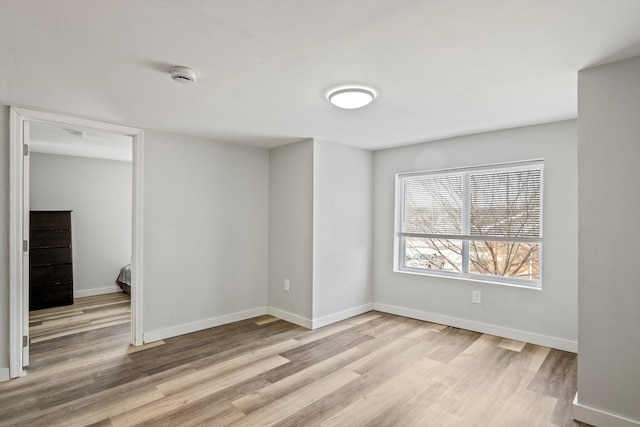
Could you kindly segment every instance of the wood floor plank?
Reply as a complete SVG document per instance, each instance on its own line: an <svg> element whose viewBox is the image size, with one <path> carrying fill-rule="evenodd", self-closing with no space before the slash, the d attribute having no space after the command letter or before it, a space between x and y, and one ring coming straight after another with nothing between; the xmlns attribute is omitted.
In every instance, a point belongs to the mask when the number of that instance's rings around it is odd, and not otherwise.
<svg viewBox="0 0 640 427"><path fill-rule="evenodd" d="M520 353L520 355L516 361L519 365L528 370L532 372L537 372L540 368L544 362L548 355L551 349L548 347L539 346L530 344L526 344Z"/></svg>
<svg viewBox="0 0 640 427"><path fill-rule="evenodd" d="M214 378L219 378L226 374L240 369L262 359L274 356L284 360L284 364L290 361L278 355L281 353L301 345L300 343L294 340L289 340L269 346L252 353L245 354L211 366L206 368L198 369L192 374L180 376L158 384L157 386L163 393L168 394L190 387L195 383L199 383L204 379L209 377Z"/></svg>
<svg viewBox="0 0 640 427"><path fill-rule="evenodd" d="M340 370L315 381L294 393L289 394L282 398L270 404L265 406L232 424L234 426L241 426L252 427L257 425L266 426L270 426L298 411L300 408L304 408L320 398L329 394L346 384L358 378L359 375L347 369L340 369Z"/></svg>
<svg viewBox="0 0 640 427"><path fill-rule="evenodd" d="M452 360L469 346L475 342L482 334L475 332L450 327L442 330L441 332L436 335L437 339L433 341L433 349L428 353L428 357L446 363Z"/></svg>
<svg viewBox="0 0 640 427"><path fill-rule="evenodd" d="M434 378L430 378L429 381L436 381L444 386L441 392L441 400L447 402L445 409L450 413L458 417L463 417L473 406L478 399L485 399L487 386L500 379L513 360L517 353L497 347L500 339L493 336L483 335L445 366Z"/></svg>
<svg viewBox="0 0 640 427"><path fill-rule="evenodd" d="M352 328L357 325L349 323L344 322L341 322L330 325L302 334L296 339L305 344L311 343L331 336L341 332Z"/></svg>
<svg viewBox="0 0 640 427"><path fill-rule="evenodd" d="M432 359L422 358L410 368L384 382L361 398L344 407L345 408L319 425L328 427L350 425L374 425L373 419L378 415L392 409L396 411L400 404L414 398L416 394L423 390L423 379L431 376L438 370L442 368L443 364ZM391 420L395 421L401 418L402 414L391 415ZM427 404L431 400L425 399L422 404ZM431 389L435 394L438 390Z"/></svg>
<svg viewBox="0 0 640 427"><path fill-rule="evenodd" d="M136 347L132 346L128 347L127 352L129 354L147 350L151 348L157 347L163 345L165 345L165 341L161 340L157 341L156 341L139 346Z"/></svg>
<svg viewBox="0 0 640 427"><path fill-rule="evenodd" d="M74 350L59 348L41 348L31 353L31 360L33 361L27 369L27 374L37 374L43 370L49 372L62 369L66 366L76 363L83 365L87 363L90 359L101 359L114 357L120 355L126 355L129 346L127 337L118 337L118 345L110 345L108 339L98 339L95 345L81 347Z"/></svg>
<svg viewBox="0 0 640 427"><path fill-rule="evenodd" d="M321 425L360 426L584 426L572 420L572 402L576 389L576 355L540 346L378 312L370 312L312 331L266 315L135 347L130 346L129 296L121 293L75 299L74 305L31 312L31 362L26 376L0 384L0 426L100 426L136 425L159 426L317 426Z"/></svg>
<svg viewBox="0 0 640 427"><path fill-rule="evenodd" d="M526 344L525 342L503 338L498 345L499 347L510 350L518 352L521 352L524 347Z"/></svg>
<svg viewBox="0 0 640 427"><path fill-rule="evenodd" d="M257 320L254 323L257 325L263 325L274 322L279 321L280 319L276 317L270 316L265 316L265 318Z"/></svg>
<svg viewBox="0 0 640 427"><path fill-rule="evenodd" d="M365 323L370 322L379 318L384 315L381 313L372 311L367 313L344 320L344 322L350 324L355 325L359 325Z"/></svg>
<svg viewBox="0 0 640 427"><path fill-rule="evenodd" d="M482 367L486 362L486 353L494 354L493 350L499 339L495 337L482 336L450 363L436 362L429 358L425 358L389 380L360 399L359 405L371 405L371 409L357 409L352 407L351 413L365 412L367 419L363 419L361 425L390 425L395 420L401 419L409 425L424 425L425 421L434 422L430 418L432 402L447 401L447 406L433 410L438 416L439 425L455 424L461 421L464 414L464 408L485 397L486 378L499 374L501 363L494 364L490 373ZM339 424L327 423L331 425L344 424L347 418L339 416L333 419ZM349 406L343 412L348 415ZM435 366L430 366L429 363L439 363Z"/></svg>
<svg viewBox="0 0 640 427"><path fill-rule="evenodd" d="M558 350L551 349L537 373L527 389L549 396L556 397L560 397L566 393L567 389L571 389L575 388L576 378L576 355Z"/></svg>
<svg viewBox="0 0 640 427"><path fill-rule="evenodd" d="M366 355L350 364L347 367L358 373L363 374L371 370L390 362L392 360L397 359L400 365L404 358L404 351L416 346L417 343L424 342L418 338L425 337L432 333L427 330L422 330L420 335L412 334L412 339L408 339L404 336L389 342L380 342L376 340L378 344L376 348L369 351ZM427 345L423 345L417 350L413 350L419 352L426 351ZM419 353L420 356L425 353Z"/></svg>
<svg viewBox="0 0 640 427"><path fill-rule="evenodd" d="M37 314L33 314L37 312L30 312L30 322L39 323L49 320L64 319L69 318L73 318L76 316L82 315L84 312L81 310L68 310L70 311L56 312L54 313L48 312Z"/></svg>
<svg viewBox="0 0 640 427"><path fill-rule="evenodd" d="M270 383L258 376L237 383L230 387L210 394L200 399L185 404L168 414L163 413L140 424L156 427L159 426L190 426L227 425L245 416L246 415L229 402L255 390L262 388Z"/></svg>
<svg viewBox="0 0 640 427"><path fill-rule="evenodd" d="M303 345L282 354L292 362L269 372L265 377L268 381L275 382L287 376L291 375L335 354L336 348L341 348L357 346L363 342L373 339L373 337L363 332L370 328L369 323L374 324L378 324L381 322L377 317L369 322L360 324L341 333L335 336L331 336Z"/></svg>
<svg viewBox="0 0 640 427"><path fill-rule="evenodd" d="M281 421L277 425L284 426L317 425L339 412L345 406L355 401L378 387L385 382L414 365L418 361L424 358L427 351L430 347L428 343L408 341L410 346L397 353L394 357L390 357L376 365L369 364L364 371L362 366L356 371L361 377L329 395L315 402L306 408ZM352 365L347 365L345 369L350 369Z"/></svg>
<svg viewBox="0 0 640 427"><path fill-rule="evenodd" d="M125 348L97 354L79 359L74 359L64 362L53 364L49 367L43 366L38 370L28 370L27 376L15 380L15 381L22 380L19 384L35 383L47 381L55 381L55 379L64 377L78 371L82 371L87 373L97 369L106 369L113 367L121 366L125 364L131 363L131 359L126 355L126 348Z"/></svg>
<svg viewBox="0 0 640 427"><path fill-rule="evenodd" d="M524 396L525 399L531 397L530 393L521 394L526 390L526 386L535 374L517 366L512 365L507 367L499 377L490 382L485 381L483 385L477 388L468 396L470 404L462 411L458 411L458 415L466 420L477 422L481 425L490 425L508 421L522 415L522 406L517 406L515 402Z"/></svg>
<svg viewBox="0 0 640 427"><path fill-rule="evenodd" d="M317 329L307 331L301 334L297 339L304 343L310 343L318 340L323 339L335 334L352 328L355 326L361 325L381 317L381 313L371 312L353 318L347 319L344 321L336 323Z"/></svg>
<svg viewBox="0 0 640 427"><path fill-rule="evenodd" d="M202 377L197 382L192 379L188 387L183 389L170 388L169 391L173 393L161 400L154 401L146 405L142 405L128 411L124 411L112 417L111 421L114 426L134 426L164 414L169 414L178 410L185 405L202 399L212 394L258 375L268 370L288 362L288 360L278 355L274 355L262 359L250 365L227 373L217 377ZM161 385L157 388L162 389Z"/></svg>
<svg viewBox="0 0 640 427"><path fill-rule="evenodd" d="M572 402L561 398L576 389L577 385L577 359L575 354L552 349L542 364L529 385L528 389L542 395L554 397L559 399L555 406L552 421L558 423L571 414L572 408Z"/></svg>
<svg viewBox="0 0 640 427"><path fill-rule="evenodd" d="M47 407L48 402L61 396L65 396L68 392L90 386L94 383L93 378L83 374L62 378L54 382L50 381L35 382L28 386L13 389L8 392L0 392L2 396L2 401L1 405L3 408L1 412L3 416L8 419L21 415L31 410L40 410ZM38 396L37 403L33 402L34 396Z"/></svg>
<svg viewBox="0 0 640 427"><path fill-rule="evenodd" d="M56 332L48 333L46 337L36 335L36 336L31 337L31 343L38 343L53 338L63 337L80 332L95 330L98 327L102 328L105 327L117 325L128 325L130 322L130 315L123 317L115 317L112 319L101 322L91 322L83 326L76 326L71 329L62 329Z"/></svg>
<svg viewBox="0 0 640 427"><path fill-rule="evenodd" d="M185 405L167 416L160 416L138 424L136 426L161 427L165 427L178 426L182 427L195 426L227 426L243 418L245 415L228 401L218 402L211 404L206 397L197 401Z"/></svg>
<svg viewBox="0 0 640 427"><path fill-rule="evenodd" d="M231 403L245 414L253 412L258 409L319 379L341 368L352 360L361 356L363 352L360 348L354 347L311 366L279 381L247 394L235 400Z"/></svg>
<svg viewBox="0 0 640 427"><path fill-rule="evenodd" d="M148 351L130 355L140 370L150 375L165 370L170 369L181 364L191 364L195 367L207 366L247 352L254 351L258 348L294 337L297 333L297 328L292 328L290 324L281 321L258 326L251 322L247 322L241 330L223 328L224 333L220 334L215 330L212 339L201 333L189 334L187 341L187 336L176 337L171 339L171 345L153 348Z"/></svg>
<svg viewBox="0 0 640 427"><path fill-rule="evenodd" d="M37 410L32 413L26 413L17 418L17 425L28 425L32 427L48 427L52 425L77 426L83 426L104 420L123 411L127 411L153 401L157 401L165 396L143 380L119 386L91 395L72 400L60 405L43 410Z"/></svg>

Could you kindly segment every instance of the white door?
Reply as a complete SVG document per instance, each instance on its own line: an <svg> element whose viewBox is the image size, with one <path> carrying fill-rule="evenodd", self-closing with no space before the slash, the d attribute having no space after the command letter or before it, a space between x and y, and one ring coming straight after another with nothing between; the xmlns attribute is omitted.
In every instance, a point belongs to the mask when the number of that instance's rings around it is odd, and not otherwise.
<svg viewBox="0 0 640 427"><path fill-rule="evenodd" d="M23 123L23 146L24 144L23 168L23 228L22 232L24 245L23 256L23 313L22 326L23 336L22 363L24 367L29 365L29 298L29 251L30 244L29 240L30 220L29 189L30 165L29 140L30 142L30 121L26 120Z"/></svg>

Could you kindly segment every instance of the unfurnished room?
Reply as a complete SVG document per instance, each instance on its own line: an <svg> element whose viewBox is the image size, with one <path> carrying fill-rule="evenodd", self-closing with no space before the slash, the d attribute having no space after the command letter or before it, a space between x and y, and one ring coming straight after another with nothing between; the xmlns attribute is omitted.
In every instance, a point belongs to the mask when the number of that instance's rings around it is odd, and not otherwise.
<svg viewBox="0 0 640 427"><path fill-rule="evenodd" d="M640 427L640 281L634 276L640 227L640 1L636 0L297 0L108 0L0 0L0 173L0 426L569 426Z"/></svg>

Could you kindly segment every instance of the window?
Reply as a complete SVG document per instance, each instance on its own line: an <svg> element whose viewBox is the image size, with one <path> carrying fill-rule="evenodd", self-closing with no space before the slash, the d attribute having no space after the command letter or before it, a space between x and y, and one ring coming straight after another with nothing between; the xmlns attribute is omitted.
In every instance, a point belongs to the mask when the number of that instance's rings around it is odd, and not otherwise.
<svg viewBox="0 0 640 427"><path fill-rule="evenodd" d="M541 287L542 216L543 206L543 161L530 161L511 164L417 173L401 174L397 176L398 196L397 270L408 272L459 277L533 287Z"/></svg>

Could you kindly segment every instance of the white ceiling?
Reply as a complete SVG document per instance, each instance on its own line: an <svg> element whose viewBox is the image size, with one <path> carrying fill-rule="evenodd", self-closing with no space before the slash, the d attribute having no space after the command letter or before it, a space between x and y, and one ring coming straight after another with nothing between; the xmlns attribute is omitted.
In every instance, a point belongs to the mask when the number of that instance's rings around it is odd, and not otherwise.
<svg viewBox="0 0 640 427"><path fill-rule="evenodd" d="M157 0L117 0L99 1L73 0L0 0L0 101L5 104L36 108L139 127L269 148L312 136L363 148L378 149L465 134L576 117L577 70L597 64L640 54L640 0ZM331 87L349 83L372 86L379 94L375 102L360 110L341 110L326 102L325 94ZM190 87L172 82L167 71L174 65L190 66L198 72L198 81Z"/></svg>
<svg viewBox="0 0 640 427"><path fill-rule="evenodd" d="M64 126L43 122L31 122L30 129L30 151L60 155L85 157L132 162L133 142L131 137L104 132L98 130Z"/></svg>

